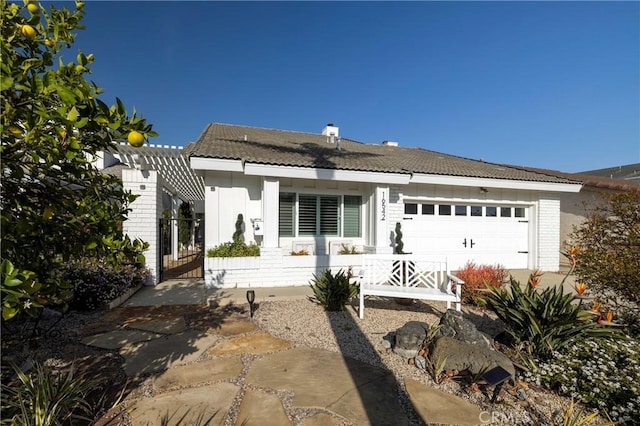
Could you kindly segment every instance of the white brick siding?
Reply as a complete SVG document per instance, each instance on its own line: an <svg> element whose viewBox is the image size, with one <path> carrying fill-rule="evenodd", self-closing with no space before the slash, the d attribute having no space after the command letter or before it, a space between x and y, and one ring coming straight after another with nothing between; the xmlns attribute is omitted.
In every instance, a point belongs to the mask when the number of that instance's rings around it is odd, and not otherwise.
<svg viewBox="0 0 640 426"><path fill-rule="evenodd" d="M122 183L124 189L130 191L139 197L130 205L131 210L123 224L123 232L133 239L140 239L150 244L149 248L144 254L146 258L146 266L150 269L151 275L148 284L157 284L159 277L159 239L159 232L158 219L162 214L162 180L156 171L141 171L132 169L122 170Z"/></svg>
<svg viewBox="0 0 640 426"><path fill-rule="evenodd" d="M560 229L560 199L558 194L548 193L540 195L538 206L537 229L537 267L543 271L557 271L559 268L560 254L560 245L559 241Z"/></svg>

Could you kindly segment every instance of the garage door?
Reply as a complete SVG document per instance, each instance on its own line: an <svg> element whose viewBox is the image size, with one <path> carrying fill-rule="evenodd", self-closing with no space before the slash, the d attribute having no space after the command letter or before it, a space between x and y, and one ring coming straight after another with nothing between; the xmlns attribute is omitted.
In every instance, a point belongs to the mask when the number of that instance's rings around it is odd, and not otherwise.
<svg viewBox="0 0 640 426"><path fill-rule="evenodd" d="M521 206L507 206L470 204L404 203L403 232L404 252L441 257L446 256L452 270L462 268L469 260L479 264L500 264L509 269L523 269L528 267L529 208Z"/></svg>

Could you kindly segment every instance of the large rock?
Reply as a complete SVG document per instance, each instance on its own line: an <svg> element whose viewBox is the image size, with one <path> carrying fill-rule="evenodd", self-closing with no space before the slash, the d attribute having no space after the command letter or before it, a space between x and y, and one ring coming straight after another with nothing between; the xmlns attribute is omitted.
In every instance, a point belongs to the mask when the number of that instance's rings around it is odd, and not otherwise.
<svg viewBox="0 0 640 426"><path fill-rule="evenodd" d="M395 334L395 344L393 351L407 359L415 357L425 342L429 326L426 322L410 321L398 329Z"/></svg>
<svg viewBox="0 0 640 426"><path fill-rule="evenodd" d="M515 378L515 369L512 363L507 356L486 346L472 343L466 343L447 336L443 336L434 340L430 346L429 357L432 361L446 359L444 366L445 371L456 370L460 371L469 370L471 374L475 375L500 365Z"/></svg>
<svg viewBox="0 0 640 426"><path fill-rule="evenodd" d="M492 342L491 338L478 330L474 324L463 316L463 313L449 308L441 318L440 323L440 328L437 334L439 336L446 336L470 344L481 345L487 348L491 348Z"/></svg>

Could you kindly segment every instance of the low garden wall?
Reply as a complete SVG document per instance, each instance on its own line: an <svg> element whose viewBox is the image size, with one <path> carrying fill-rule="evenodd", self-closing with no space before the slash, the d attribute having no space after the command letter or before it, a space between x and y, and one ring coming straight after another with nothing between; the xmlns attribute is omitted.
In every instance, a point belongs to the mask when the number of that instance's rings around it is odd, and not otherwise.
<svg viewBox="0 0 640 426"><path fill-rule="evenodd" d="M347 270L351 266L356 272L362 263L362 255L322 255L314 256L310 255L300 256L283 255L282 249L268 249L262 248L260 257L212 258L205 258L205 284L207 288L236 288L302 286L308 285L314 274L319 274L323 269L330 268L335 271L339 269Z"/></svg>

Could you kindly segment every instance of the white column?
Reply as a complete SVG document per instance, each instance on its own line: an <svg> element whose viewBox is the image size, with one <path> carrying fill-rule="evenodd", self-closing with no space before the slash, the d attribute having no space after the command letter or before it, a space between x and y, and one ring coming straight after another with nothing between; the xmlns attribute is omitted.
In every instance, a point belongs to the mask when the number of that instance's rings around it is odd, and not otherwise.
<svg viewBox="0 0 640 426"><path fill-rule="evenodd" d="M172 195L172 211L171 232L172 258L175 261L179 259L178 246L179 241L178 236L178 215L179 199L174 195Z"/></svg>
<svg viewBox="0 0 640 426"><path fill-rule="evenodd" d="M391 253L392 249L389 242L390 241L389 210L389 187L379 186L375 188L375 217L374 221L375 225L375 245L377 253Z"/></svg>
<svg viewBox="0 0 640 426"><path fill-rule="evenodd" d="M263 240L263 247L268 248L275 248L279 247L279 234L278 230L279 224L279 180L276 178L269 178L265 177L263 180L263 191L262 195L263 209L264 233Z"/></svg>

